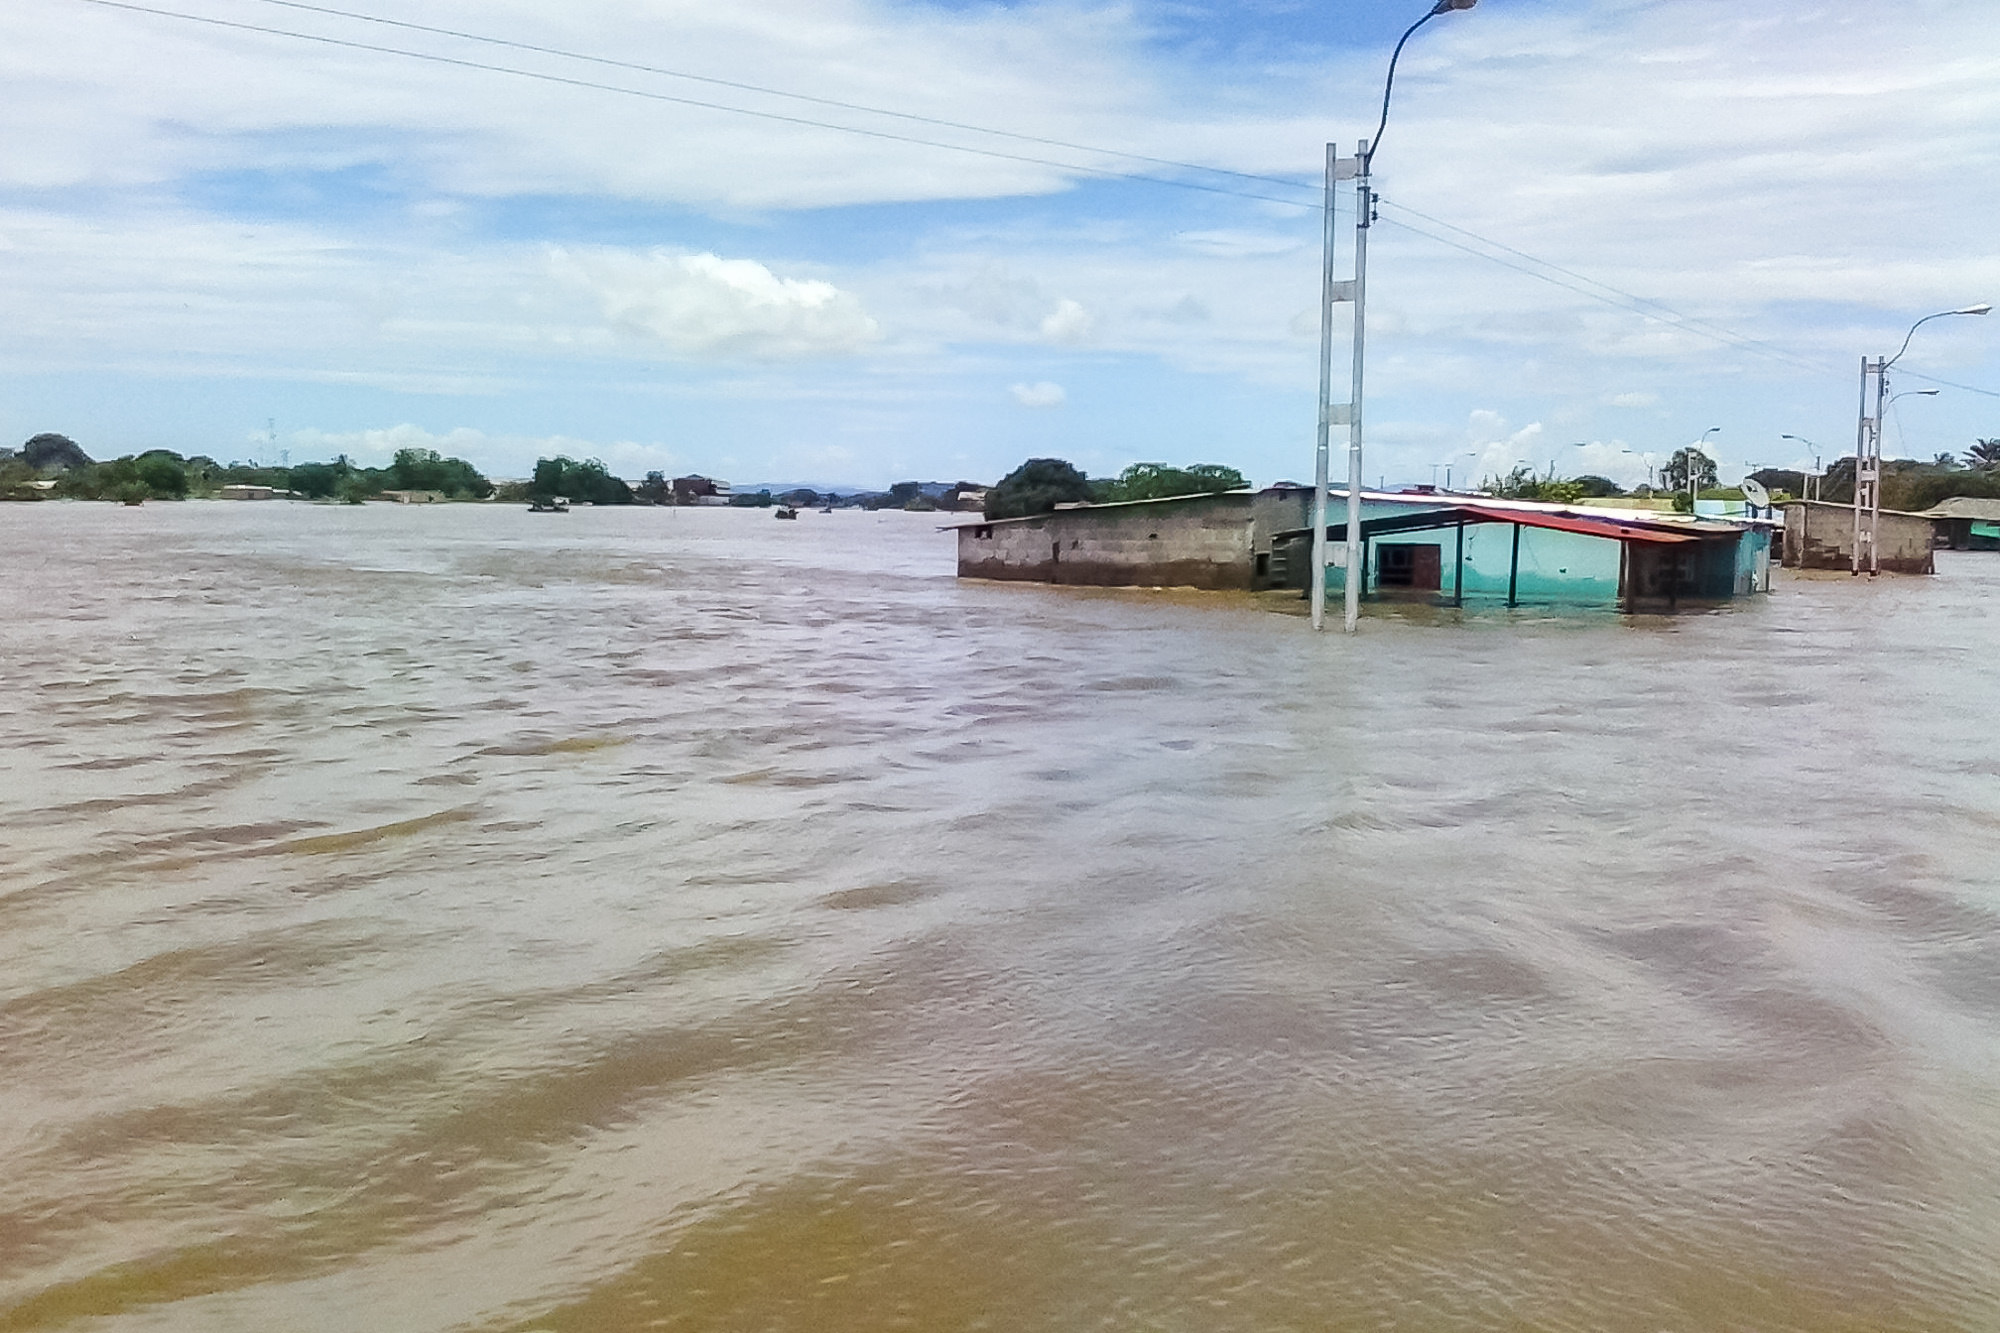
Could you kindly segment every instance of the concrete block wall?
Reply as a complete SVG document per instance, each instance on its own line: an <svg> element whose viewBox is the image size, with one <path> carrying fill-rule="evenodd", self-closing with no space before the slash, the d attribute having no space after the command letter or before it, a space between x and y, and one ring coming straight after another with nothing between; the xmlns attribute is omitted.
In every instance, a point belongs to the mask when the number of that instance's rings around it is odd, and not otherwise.
<svg viewBox="0 0 2000 1333"><path fill-rule="evenodd" d="M1788 568L1842 570L1852 570L1854 542L1853 506L1795 500L1784 505L1785 525L1782 562ZM1884 510L1879 516L1880 569L1886 572L1922 574L1934 573L1935 522L1920 515Z"/></svg>
<svg viewBox="0 0 2000 1333"><path fill-rule="evenodd" d="M1065 510L1036 518L967 525L959 529L958 574L965 577L1101 586L1158 586L1248 590L1253 584L1252 496L1231 494L1145 504Z"/></svg>

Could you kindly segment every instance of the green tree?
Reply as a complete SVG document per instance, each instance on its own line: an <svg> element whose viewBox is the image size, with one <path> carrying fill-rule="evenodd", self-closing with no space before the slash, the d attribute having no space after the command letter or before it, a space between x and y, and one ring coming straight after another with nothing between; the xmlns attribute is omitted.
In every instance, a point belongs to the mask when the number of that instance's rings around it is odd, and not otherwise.
<svg viewBox="0 0 2000 1333"><path fill-rule="evenodd" d="M1695 483L1699 489L1713 488L1718 481L1714 460L1699 449L1684 448L1675 452L1660 469L1661 488L1671 491L1687 492L1690 484L1690 468L1693 469Z"/></svg>
<svg viewBox="0 0 2000 1333"><path fill-rule="evenodd" d="M164 450L153 450L140 455L133 462L134 480L145 488L148 497L184 499L189 491L189 481L184 461L178 454Z"/></svg>
<svg viewBox="0 0 2000 1333"><path fill-rule="evenodd" d="M1198 464L1183 468L1153 463L1135 463L1124 469L1114 483L1106 489L1111 498L1123 500L1142 500L1216 493L1242 488L1247 484L1241 473L1234 469L1214 464Z"/></svg>
<svg viewBox="0 0 2000 1333"><path fill-rule="evenodd" d="M602 462L594 459L581 462L562 456L537 460L529 487L530 497L541 499L563 498L598 505L631 504L634 498L632 490L623 480L609 474Z"/></svg>
<svg viewBox="0 0 2000 1333"><path fill-rule="evenodd" d="M303 463L290 468L289 489L308 498L317 499L330 498L337 494L343 482L353 471L346 457L342 455L333 463Z"/></svg>
<svg viewBox="0 0 2000 1333"><path fill-rule="evenodd" d="M493 489L489 481L464 459L442 457L435 449L406 448L397 451L387 473L391 489L433 491L448 495L483 499L492 494Z"/></svg>
<svg viewBox="0 0 2000 1333"><path fill-rule="evenodd" d="M1585 474L1572 479L1573 483L1580 488L1579 498L1605 498L1621 496L1625 493L1618 485L1607 478L1593 474Z"/></svg>
<svg viewBox="0 0 2000 1333"><path fill-rule="evenodd" d="M1573 504L1587 493L1583 480L1559 481L1552 478L1539 478L1525 466L1517 466L1504 478L1489 478L1480 488L1495 497L1565 504Z"/></svg>
<svg viewBox="0 0 2000 1333"><path fill-rule="evenodd" d="M989 519L1009 518L1052 512L1057 504L1090 500L1090 484L1084 473L1066 461L1052 458L1035 458L1027 461L1005 477L987 493L984 513Z"/></svg>
<svg viewBox="0 0 2000 1333"><path fill-rule="evenodd" d="M1981 470L1989 470L2000 469L2000 438L1993 439L1979 439L1966 451L1965 460L1968 467Z"/></svg>

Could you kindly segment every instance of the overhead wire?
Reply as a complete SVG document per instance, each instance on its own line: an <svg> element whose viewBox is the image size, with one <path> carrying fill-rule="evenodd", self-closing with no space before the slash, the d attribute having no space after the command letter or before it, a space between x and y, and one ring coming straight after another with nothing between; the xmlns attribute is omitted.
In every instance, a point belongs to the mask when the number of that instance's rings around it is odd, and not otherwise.
<svg viewBox="0 0 2000 1333"><path fill-rule="evenodd" d="M511 75L557 85L632 96L653 101L736 114L804 127L816 128L1106 178L1129 180L1303 208L1312 207L1309 203L1159 176L1120 171L970 145L960 144L711 101L486 62L155 7L126 0L78 0L86 4L222 28L294 39L345 49L392 56L463 69Z"/></svg>
<svg viewBox="0 0 2000 1333"><path fill-rule="evenodd" d="M1384 199L1379 201L1383 207L1408 214L1518 257L1533 264L1584 283L1643 309L1639 313L1653 313L1654 317L1664 317L1692 332L1710 331L1705 334L1746 350L1761 349L1767 354L1787 361L1796 367L1818 371L1826 368L1767 342L1739 333L1711 320L1686 314L1660 301L1623 290L1614 285L1564 267L1408 206Z"/></svg>
<svg viewBox="0 0 2000 1333"><path fill-rule="evenodd" d="M99 7L556 84L995 159L1107 179L1126 180L1305 209L1319 206L1317 197L1290 199L1166 176L1089 165L700 99L529 69L145 5L131 0L78 0ZM295 0L256 0L278 7L716 86L855 112L1192 172L1224 176L1319 195L1317 184L1055 139L588 54L540 44L395 19ZM1382 205L1525 261L1525 265L1392 217L1390 224L1461 252L1609 306L1655 320L1741 351L1752 352L1821 374L1827 367L1768 343L1580 273L1405 205L1382 199ZM2000 393L1907 371L1916 378L1985 396L2000 397Z"/></svg>
<svg viewBox="0 0 2000 1333"><path fill-rule="evenodd" d="M1993 398L2000 398L2000 391L1971 386L1924 374L1910 369L1899 367L1896 374L1904 375L1938 385Z"/></svg>
<svg viewBox="0 0 2000 1333"><path fill-rule="evenodd" d="M275 7L340 18L609 67L728 88L817 105L1024 142L1126 159L1171 168L1210 173L1314 193L1318 186L1297 178L1241 171L1120 150L837 99L585 53L552 46L402 20L294 0L256 0Z"/></svg>

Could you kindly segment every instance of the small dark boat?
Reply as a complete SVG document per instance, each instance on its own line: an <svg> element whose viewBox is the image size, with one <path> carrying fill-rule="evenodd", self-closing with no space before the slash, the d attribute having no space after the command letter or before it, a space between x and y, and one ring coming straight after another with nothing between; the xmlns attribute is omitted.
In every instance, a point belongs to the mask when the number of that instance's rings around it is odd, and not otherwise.
<svg viewBox="0 0 2000 1333"><path fill-rule="evenodd" d="M817 512L824 514L832 514L834 511L831 505L829 505L819 509Z"/></svg>
<svg viewBox="0 0 2000 1333"><path fill-rule="evenodd" d="M774 518L785 520L796 520L798 513L796 509L786 506L780 506L775 509Z"/></svg>
<svg viewBox="0 0 2000 1333"><path fill-rule="evenodd" d="M569 504L561 498L552 498L548 499L536 498L531 501L528 507L529 512L540 513L569 513Z"/></svg>

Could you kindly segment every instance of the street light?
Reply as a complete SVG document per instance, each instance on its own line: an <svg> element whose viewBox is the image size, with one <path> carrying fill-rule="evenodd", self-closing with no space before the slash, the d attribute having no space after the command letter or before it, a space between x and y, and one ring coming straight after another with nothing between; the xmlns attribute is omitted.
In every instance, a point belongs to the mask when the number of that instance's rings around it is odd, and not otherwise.
<svg viewBox="0 0 2000 1333"><path fill-rule="evenodd" d="M1819 489L1821 460L1820 447L1809 439L1790 434L1781 434L1781 439L1790 440L1805 445L1810 452L1813 462L1813 472L1806 480L1811 483L1810 493L1801 498L1816 501L1819 497Z"/></svg>
<svg viewBox="0 0 2000 1333"><path fill-rule="evenodd" d="M1431 19L1451 12L1472 9L1478 0L1440 0L1404 32L1394 48L1385 79L1381 113L1373 138L1359 142L1355 159L1341 160L1333 143L1326 146L1323 240L1323 267L1320 405L1316 462L1311 619L1314 630L1323 626L1326 572L1326 541L1330 462L1330 429L1337 415L1331 402L1332 306L1341 299L1354 303L1352 397L1341 414L1350 431L1344 578L1344 629L1351 633L1357 628L1360 590L1363 405L1367 241L1376 203L1371 186L1372 159L1386 128L1397 62L1406 42ZM1356 181L1355 277L1349 282L1337 282L1334 276L1334 201L1336 181L1351 177Z"/></svg>
<svg viewBox="0 0 2000 1333"><path fill-rule="evenodd" d="M1895 357L1871 361L1863 357L1855 457L1854 528L1851 574L1860 574L1865 546L1870 577L1879 575L1879 530L1882 421L1890 400L1887 372L1906 353L1917 329L1935 319L1953 316L1983 316L1991 312L1992 305L1984 303L1929 314L1912 323ZM1876 412L1872 417L1867 413L1870 377L1874 379Z"/></svg>

